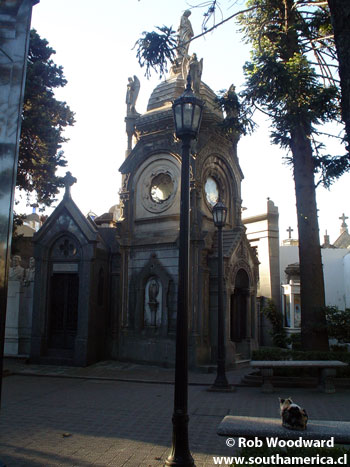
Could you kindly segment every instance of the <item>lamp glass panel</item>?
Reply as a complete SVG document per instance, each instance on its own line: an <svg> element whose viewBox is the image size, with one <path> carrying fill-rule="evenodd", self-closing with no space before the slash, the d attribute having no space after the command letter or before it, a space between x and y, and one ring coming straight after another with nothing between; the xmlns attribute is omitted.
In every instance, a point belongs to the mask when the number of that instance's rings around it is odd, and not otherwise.
<svg viewBox="0 0 350 467"><path fill-rule="evenodd" d="M182 124L182 106L180 105L176 105L174 110L175 120L176 130L181 130L183 125Z"/></svg>
<svg viewBox="0 0 350 467"><path fill-rule="evenodd" d="M184 128L191 129L192 129L192 119L193 107L192 103L187 103L184 105L183 112L184 116L183 121Z"/></svg>
<svg viewBox="0 0 350 467"><path fill-rule="evenodd" d="M194 111L193 122L193 130L197 131L198 130L201 113L201 108L199 105L195 105Z"/></svg>
<svg viewBox="0 0 350 467"><path fill-rule="evenodd" d="M224 213L223 209L219 207L220 208L214 208L214 210L213 214L215 223L220 224L224 223L223 222Z"/></svg>

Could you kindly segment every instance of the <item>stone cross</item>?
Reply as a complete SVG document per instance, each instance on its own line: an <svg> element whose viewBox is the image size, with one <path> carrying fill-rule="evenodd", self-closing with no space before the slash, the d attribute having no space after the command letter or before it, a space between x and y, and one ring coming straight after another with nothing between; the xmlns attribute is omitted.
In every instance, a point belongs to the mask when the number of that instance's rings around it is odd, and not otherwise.
<svg viewBox="0 0 350 467"><path fill-rule="evenodd" d="M63 180L65 187L65 197L71 197L71 186L78 181L77 180L75 177L73 177L70 171L68 171L63 179Z"/></svg>
<svg viewBox="0 0 350 467"><path fill-rule="evenodd" d="M349 218L347 217L346 217L344 213L343 214L339 219L343 221L341 227L346 228L347 226L348 225L344 222Z"/></svg>
<svg viewBox="0 0 350 467"><path fill-rule="evenodd" d="M290 225L289 228L286 230L289 234L289 239L293 238L291 236L292 231L293 233L293 230Z"/></svg>

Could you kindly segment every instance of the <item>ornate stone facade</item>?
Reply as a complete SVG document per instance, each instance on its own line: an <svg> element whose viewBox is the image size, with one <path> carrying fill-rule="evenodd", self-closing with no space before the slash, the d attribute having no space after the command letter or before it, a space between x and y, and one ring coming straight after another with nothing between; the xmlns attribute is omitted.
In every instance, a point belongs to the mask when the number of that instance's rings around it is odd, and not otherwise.
<svg viewBox="0 0 350 467"><path fill-rule="evenodd" d="M188 46L184 35L180 37L176 64L172 68L170 78L157 86L150 97L146 113L138 114L135 110L136 97L129 92L127 99L126 131L128 135L126 157L120 168L122 183L120 194L119 219L103 229L103 215L93 221L82 219L71 199L67 196L48 221L54 231L44 226L36 235L38 270L36 279L41 290L46 290L58 258L51 258L54 253L71 255L75 250L77 256L79 288L77 308L75 339L70 348L72 360L90 362L103 354L112 358L170 366L174 366L178 279L181 154L181 143L175 137L171 103L184 92L188 60ZM223 116L217 105L215 93L200 80L203 63L200 59L200 71L195 78L196 93L205 103L199 138L191 146L191 212L190 252L189 363L192 368L216 364L217 342L217 236L211 210L220 197L229 210L223 238L225 280L224 291L227 365L232 366L241 358L249 359L251 350L257 347L257 324L256 295L258 276L258 263L255 252L249 245L241 218L241 182L243 177L237 157L237 140L227 136L219 129ZM34 316L32 356L48 356L54 349L49 332L42 332L49 318L50 298L38 296ZM98 309L98 272L97 263L104 269L107 298L104 307ZM183 18L183 28L189 23L186 11ZM81 299L87 305L84 310L81 305ZM94 322L100 323L97 328L91 327ZM90 232L85 240L82 232Z"/></svg>

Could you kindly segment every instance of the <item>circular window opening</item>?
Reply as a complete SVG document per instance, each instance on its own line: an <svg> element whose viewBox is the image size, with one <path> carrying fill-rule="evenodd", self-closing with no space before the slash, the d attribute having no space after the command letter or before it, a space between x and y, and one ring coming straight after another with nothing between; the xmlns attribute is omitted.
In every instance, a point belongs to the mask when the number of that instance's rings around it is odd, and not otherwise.
<svg viewBox="0 0 350 467"><path fill-rule="evenodd" d="M206 182L205 185L205 191L207 202L212 206L213 206L218 202L219 198L219 190L218 185L214 178L210 177L208 177Z"/></svg>
<svg viewBox="0 0 350 467"><path fill-rule="evenodd" d="M152 179L150 190L150 195L153 201L159 204L164 202L169 199L174 189L174 183L172 179L169 175L165 173L161 173L156 176Z"/></svg>

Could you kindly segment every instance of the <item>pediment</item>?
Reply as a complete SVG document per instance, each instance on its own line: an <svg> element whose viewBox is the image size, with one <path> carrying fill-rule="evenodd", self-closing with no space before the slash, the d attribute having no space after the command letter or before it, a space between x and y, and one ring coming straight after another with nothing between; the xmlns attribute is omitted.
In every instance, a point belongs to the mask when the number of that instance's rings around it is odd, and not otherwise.
<svg viewBox="0 0 350 467"><path fill-rule="evenodd" d="M72 199L65 197L39 230L34 236L33 239L34 243L46 243L50 242L52 238L56 236L60 233L68 232L72 234L84 243L97 242L103 242L96 227L92 221L84 216Z"/></svg>

